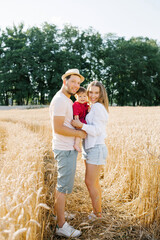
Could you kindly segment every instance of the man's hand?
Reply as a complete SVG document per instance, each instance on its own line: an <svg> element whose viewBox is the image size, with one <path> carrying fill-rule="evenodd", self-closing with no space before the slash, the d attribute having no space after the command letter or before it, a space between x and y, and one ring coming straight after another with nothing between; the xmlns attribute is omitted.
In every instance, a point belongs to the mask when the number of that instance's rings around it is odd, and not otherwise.
<svg viewBox="0 0 160 240"><path fill-rule="evenodd" d="M72 120L71 122L72 126L77 127L75 128L81 129L83 127L83 123L79 120L78 119L76 120Z"/></svg>
<svg viewBox="0 0 160 240"><path fill-rule="evenodd" d="M78 130L79 134L80 134L79 137L82 138L86 138L87 134L86 132L82 130Z"/></svg>
<svg viewBox="0 0 160 240"><path fill-rule="evenodd" d="M64 125L64 123L65 117L61 116L54 116L54 129L55 133L66 136L76 137L85 138L86 136L86 132L82 130L78 130L70 128ZM83 125L79 120L75 120L73 121L78 121Z"/></svg>

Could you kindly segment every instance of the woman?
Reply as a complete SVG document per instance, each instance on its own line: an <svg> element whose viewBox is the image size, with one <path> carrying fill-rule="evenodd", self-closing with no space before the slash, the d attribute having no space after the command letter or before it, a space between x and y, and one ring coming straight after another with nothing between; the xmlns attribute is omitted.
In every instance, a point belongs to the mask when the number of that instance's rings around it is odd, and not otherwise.
<svg viewBox="0 0 160 240"><path fill-rule="evenodd" d="M88 189L91 198L93 210L91 214L89 215L89 219L93 220L97 218L102 218L101 197L101 187L99 181L100 171L103 164L104 166L106 162L107 152L107 148L105 144L106 132L106 126L108 119L108 97L106 91L104 87L101 83L97 81L92 81L89 85L87 89L87 93L89 101L91 104L91 111L87 114L86 119L87 124L82 123L78 120L73 120L72 125L77 128L81 128L83 130L87 132L87 136L85 140L84 140L82 156L85 161L86 168L85 179L85 183Z"/></svg>

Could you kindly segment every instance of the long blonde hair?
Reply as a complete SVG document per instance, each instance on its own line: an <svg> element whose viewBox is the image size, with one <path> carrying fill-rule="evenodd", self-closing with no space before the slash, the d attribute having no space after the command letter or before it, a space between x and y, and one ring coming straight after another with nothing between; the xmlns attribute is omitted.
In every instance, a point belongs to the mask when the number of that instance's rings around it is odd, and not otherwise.
<svg viewBox="0 0 160 240"><path fill-rule="evenodd" d="M107 93L105 88L102 83L101 83L97 81L94 81L90 83L87 88L87 94L89 97L89 91L90 87L94 86L99 87L100 91L100 95L98 101L99 103L103 104L107 111L108 113L109 111L109 107L108 109L109 105L109 102Z"/></svg>

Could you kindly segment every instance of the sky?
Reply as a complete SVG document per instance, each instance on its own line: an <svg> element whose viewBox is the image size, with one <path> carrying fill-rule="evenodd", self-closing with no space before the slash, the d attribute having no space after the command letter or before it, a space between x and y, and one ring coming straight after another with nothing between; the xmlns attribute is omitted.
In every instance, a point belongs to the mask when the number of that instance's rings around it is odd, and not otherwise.
<svg viewBox="0 0 160 240"><path fill-rule="evenodd" d="M132 37L140 37L138 36L146 37L160 41L160 0L1 0L0 7L1 11L0 16L0 29L5 30L6 27L12 27L14 23L17 27L20 23L24 23L25 28L36 26L41 27L44 22L51 24L55 24L60 29L64 27L64 24L71 24L72 26L76 26L80 29L84 30L91 27L103 35L105 34L112 33L120 37L125 37L125 39L129 39Z"/></svg>

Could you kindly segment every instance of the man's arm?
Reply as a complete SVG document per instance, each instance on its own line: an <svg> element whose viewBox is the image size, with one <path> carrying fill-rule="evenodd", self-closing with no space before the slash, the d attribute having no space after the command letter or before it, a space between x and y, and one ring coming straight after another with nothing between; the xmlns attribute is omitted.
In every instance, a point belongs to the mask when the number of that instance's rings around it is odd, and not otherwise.
<svg viewBox="0 0 160 240"><path fill-rule="evenodd" d="M82 130L80 130L72 129L66 126L64 126L64 122L65 118L64 116L54 116L54 120L53 118L54 124L54 129L55 133L66 136L70 136L84 138L86 137L86 132Z"/></svg>

